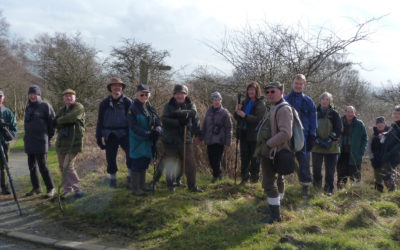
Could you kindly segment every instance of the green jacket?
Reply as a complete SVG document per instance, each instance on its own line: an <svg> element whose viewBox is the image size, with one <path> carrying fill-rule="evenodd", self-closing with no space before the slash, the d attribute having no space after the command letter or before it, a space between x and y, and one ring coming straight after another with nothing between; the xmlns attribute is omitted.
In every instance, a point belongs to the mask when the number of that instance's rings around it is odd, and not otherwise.
<svg viewBox="0 0 400 250"><path fill-rule="evenodd" d="M320 104L317 108L317 119L318 124L316 132L316 139L318 138L323 141L331 140L332 141L329 147L327 148L322 145L315 143L314 147L312 148L312 152L322 154L340 154L340 143L339 139L341 134L342 128L342 122L338 113L331 105L324 113Z"/></svg>
<svg viewBox="0 0 400 250"><path fill-rule="evenodd" d="M17 135L17 123L14 114L11 110L4 106L1 106L0 111L1 109L1 119L4 119L6 125L12 134L15 136ZM3 134L3 131L1 131L0 134L0 142L7 145L9 142L5 140L5 138Z"/></svg>
<svg viewBox="0 0 400 250"><path fill-rule="evenodd" d="M349 165L360 165L362 161L362 158L366 151L368 141L368 137L364 123L360 120L355 117L352 122L350 126L350 136L342 135L341 140L341 152L344 152L342 147L346 144L350 144L350 154ZM342 116L342 123L344 127L346 123L346 118Z"/></svg>
<svg viewBox="0 0 400 250"><path fill-rule="evenodd" d="M187 112L185 111L193 112L194 116L190 120L187 126L187 131L185 140L186 144L192 143L193 137L196 136L200 136L200 120L198 116L197 111L195 104L191 101L189 97L186 97L185 102L181 104L176 103L175 99L171 98L170 100L164 107L161 119L163 127L162 137L162 141L164 145L175 147L183 147L184 126L180 125L179 118L181 112Z"/></svg>
<svg viewBox="0 0 400 250"><path fill-rule="evenodd" d="M77 102L73 104L68 108L66 106L61 109L57 114L56 119L56 127L58 132L56 142L56 149L57 153L62 154L77 153L82 152L83 148L83 137L85 129L84 128L84 121L85 113L83 105Z"/></svg>

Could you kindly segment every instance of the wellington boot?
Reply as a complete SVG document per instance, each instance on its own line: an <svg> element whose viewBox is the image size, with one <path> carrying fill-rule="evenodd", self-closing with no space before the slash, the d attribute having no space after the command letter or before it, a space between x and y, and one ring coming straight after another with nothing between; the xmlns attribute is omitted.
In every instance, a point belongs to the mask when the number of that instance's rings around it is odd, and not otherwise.
<svg viewBox="0 0 400 250"><path fill-rule="evenodd" d="M131 181L132 193L137 196L144 196L145 194L145 193L140 187L140 172L131 172Z"/></svg>
<svg viewBox="0 0 400 250"><path fill-rule="evenodd" d="M273 224L275 222L280 222L282 221L280 213L280 206L278 205L269 205L269 209L270 213L269 216L268 216L263 219L259 221L262 223Z"/></svg>

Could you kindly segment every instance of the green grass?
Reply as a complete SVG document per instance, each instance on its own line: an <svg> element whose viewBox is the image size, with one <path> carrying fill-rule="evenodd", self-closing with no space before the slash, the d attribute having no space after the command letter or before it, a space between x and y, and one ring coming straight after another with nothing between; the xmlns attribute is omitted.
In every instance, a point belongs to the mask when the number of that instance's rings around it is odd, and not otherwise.
<svg viewBox="0 0 400 250"><path fill-rule="evenodd" d="M400 191L382 194L365 184L357 184L329 197L314 190L312 199L301 199L301 186L297 184L287 185L285 198L282 205L283 222L271 226L258 223L265 215L256 211L267 206L260 183L242 187L234 185L232 179L226 179L210 185L210 176L199 174L197 179L200 186L206 191L200 194L189 193L183 188L178 188L174 194L168 191L163 177L158 190L153 194L146 197L135 197L125 188L127 171L125 166L121 166L118 175L118 189L110 189L105 181L106 175L93 173L88 174L81 179L85 196L81 199L64 202L64 214L60 211L57 202L45 202L38 206L38 210L44 215L61 222L71 227L96 236L115 239L122 238L121 246L151 249L377 249L400 249L400 220L397 215L400 198ZM52 148L48 156L48 161L56 183L60 183L56 154ZM147 181L151 179L152 166L147 173Z"/></svg>
<svg viewBox="0 0 400 250"><path fill-rule="evenodd" d="M25 133L25 131L22 131L18 133L18 137L16 142L15 143L12 148L12 150L21 151L25 150L24 149L24 140L23 140Z"/></svg>

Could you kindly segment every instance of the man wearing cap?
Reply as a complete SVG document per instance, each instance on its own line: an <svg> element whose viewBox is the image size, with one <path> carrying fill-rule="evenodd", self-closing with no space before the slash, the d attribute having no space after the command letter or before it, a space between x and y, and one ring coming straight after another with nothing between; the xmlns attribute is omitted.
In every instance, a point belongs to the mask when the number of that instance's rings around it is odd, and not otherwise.
<svg viewBox="0 0 400 250"><path fill-rule="evenodd" d="M0 89L0 142L4 150L5 155L8 162L9 144L9 138L6 137L3 127L7 127L13 136L16 136L17 132L17 125L15 117L12 111L3 105L5 99L4 92ZM6 179L5 172L6 174L5 168L5 164L0 157L0 175L1 193L5 195L10 194Z"/></svg>
<svg viewBox="0 0 400 250"><path fill-rule="evenodd" d="M76 101L76 95L75 91L71 89L68 89L63 92L63 98L65 105L57 114L56 119L56 127L58 133L56 141L56 150L58 157L59 167L62 174L64 192L63 197L66 198L72 196L79 198L83 196L80 181L74 166L75 160L78 153L82 152L83 148L84 122L85 113L83 105Z"/></svg>
<svg viewBox="0 0 400 250"><path fill-rule="evenodd" d="M270 156L265 156L261 158L262 172L263 178L262 184L264 191L266 194L270 213L268 217L264 218L261 222L270 224L281 221L280 210L280 204L284 194L284 178L276 172L273 165L273 157L275 153L285 149L290 151L289 142L292 136L293 118L293 114L290 105L283 99L284 87L280 82L271 82L266 85L265 92L267 99L271 104L270 112L265 115L266 119L269 119L270 124L269 128L271 137L265 141L270 151Z"/></svg>
<svg viewBox="0 0 400 250"><path fill-rule="evenodd" d="M25 129L24 142L24 149L28 156L28 164L30 172L30 177L32 186L32 190L25 195L27 196L31 196L42 192L41 183L39 177L39 170L41 174L47 189L46 197L49 198L53 197L55 193L55 188L54 183L46 162L47 156L51 138L54 136L55 130L54 125L55 113L52 106L42 100L40 87L36 85L31 85L28 90L28 103L25 110L24 129Z"/></svg>
<svg viewBox="0 0 400 250"><path fill-rule="evenodd" d="M188 96L188 88L184 85L178 84L174 86L173 92L173 96L170 100L164 107L161 119L163 126L162 140L164 147L164 154L154 176L153 187L155 186L161 176L164 165L172 159L178 158L182 166L184 166L189 191L194 192L202 192L202 190L196 186L196 168L193 145L192 144L194 136L200 136L200 122L195 105ZM167 184L170 191L174 191L174 181L179 185L181 180L179 180L182 171L178 171L177 177L175 173L168 174L169 169L167 169ZM184 134L185 126L187 129L186 138L184 138ZM185 147L186 153L185 157L183 155L184 149ZM185 159L185 163L182 162Z"/></svg>
<svg viewBox="0 0 400 250"><path fill-rule="evenodd" d="M297 74L294 78L292 82L292 90L289 94L284 97L289 104L296 109L300 117L304 130L305 143L304 147L300 152L296 152L296 157L298 161L299 165L299 172L298 170L299 179L302 185L302 197L307 198L311 196L310 187L312 180L310 166L310 153L313 147L315 142L317 123L317 116L316 107L314 101L310 97L303 93L306 86L306 77L302 74Z"/></svg>
<svg viewBox="0 0 400 250"><path fill-rule="evenodd" d="M107 171L110 175L110 187L115 188L116 186L116 173L118 169L117 166L116 159L119 145L125 151L126 157L126 163L129 168L130 163L129 152L128 124L127 113L132 102L128 97L124 96L122 92L126 87L120 78L113 77L107 87L108 91L112 93L100 103L99 108L97 125L96 130L96 137L98 146L106 151Z"/></svg>
<svg viewBox="0 0 400 250"><path fill-rule="evenodd" d="M375 189L379 191L379 192L383 192L384 188L384 184L383 179L384 174L382 170L382 161L383 151L384 147L381 141L385 134L389 131L390 127L386 125L385 118L382 116L376 118L376 126L373 127L373 132L370 138L369 143L369 154L372 166L374 170L375 182Z"/></svg>

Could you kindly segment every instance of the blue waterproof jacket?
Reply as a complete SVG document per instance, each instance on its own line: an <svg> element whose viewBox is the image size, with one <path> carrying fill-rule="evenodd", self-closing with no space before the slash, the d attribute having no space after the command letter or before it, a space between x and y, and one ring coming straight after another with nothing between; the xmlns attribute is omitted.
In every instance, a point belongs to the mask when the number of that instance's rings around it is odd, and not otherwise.
<svg viewBox="0 0 400 250"><path fill-rule="evenodd" d="M145 104L141 103L138 99L134 99L134 100L128 111L129 133L130 145L129 156L134 159L145 158L151 159L154 154L153 142L150 137L151 133L151 128L154 127L155 128L161 125L160 119L155 110L153 106L148 102ZM146 105L149 114L145 112L144 105Z"/></svg>
<svg viewBox="0 0 400 250"><path fill-rule="evenodd" d="M289 94L284 96L284 98L291 106L295 108L299 115L303 125L304 129L304 133L305 137L312 135L316 136L317 123L316 108L313 100L308 96L303 93L297 93L292 90Z"/></svg>

